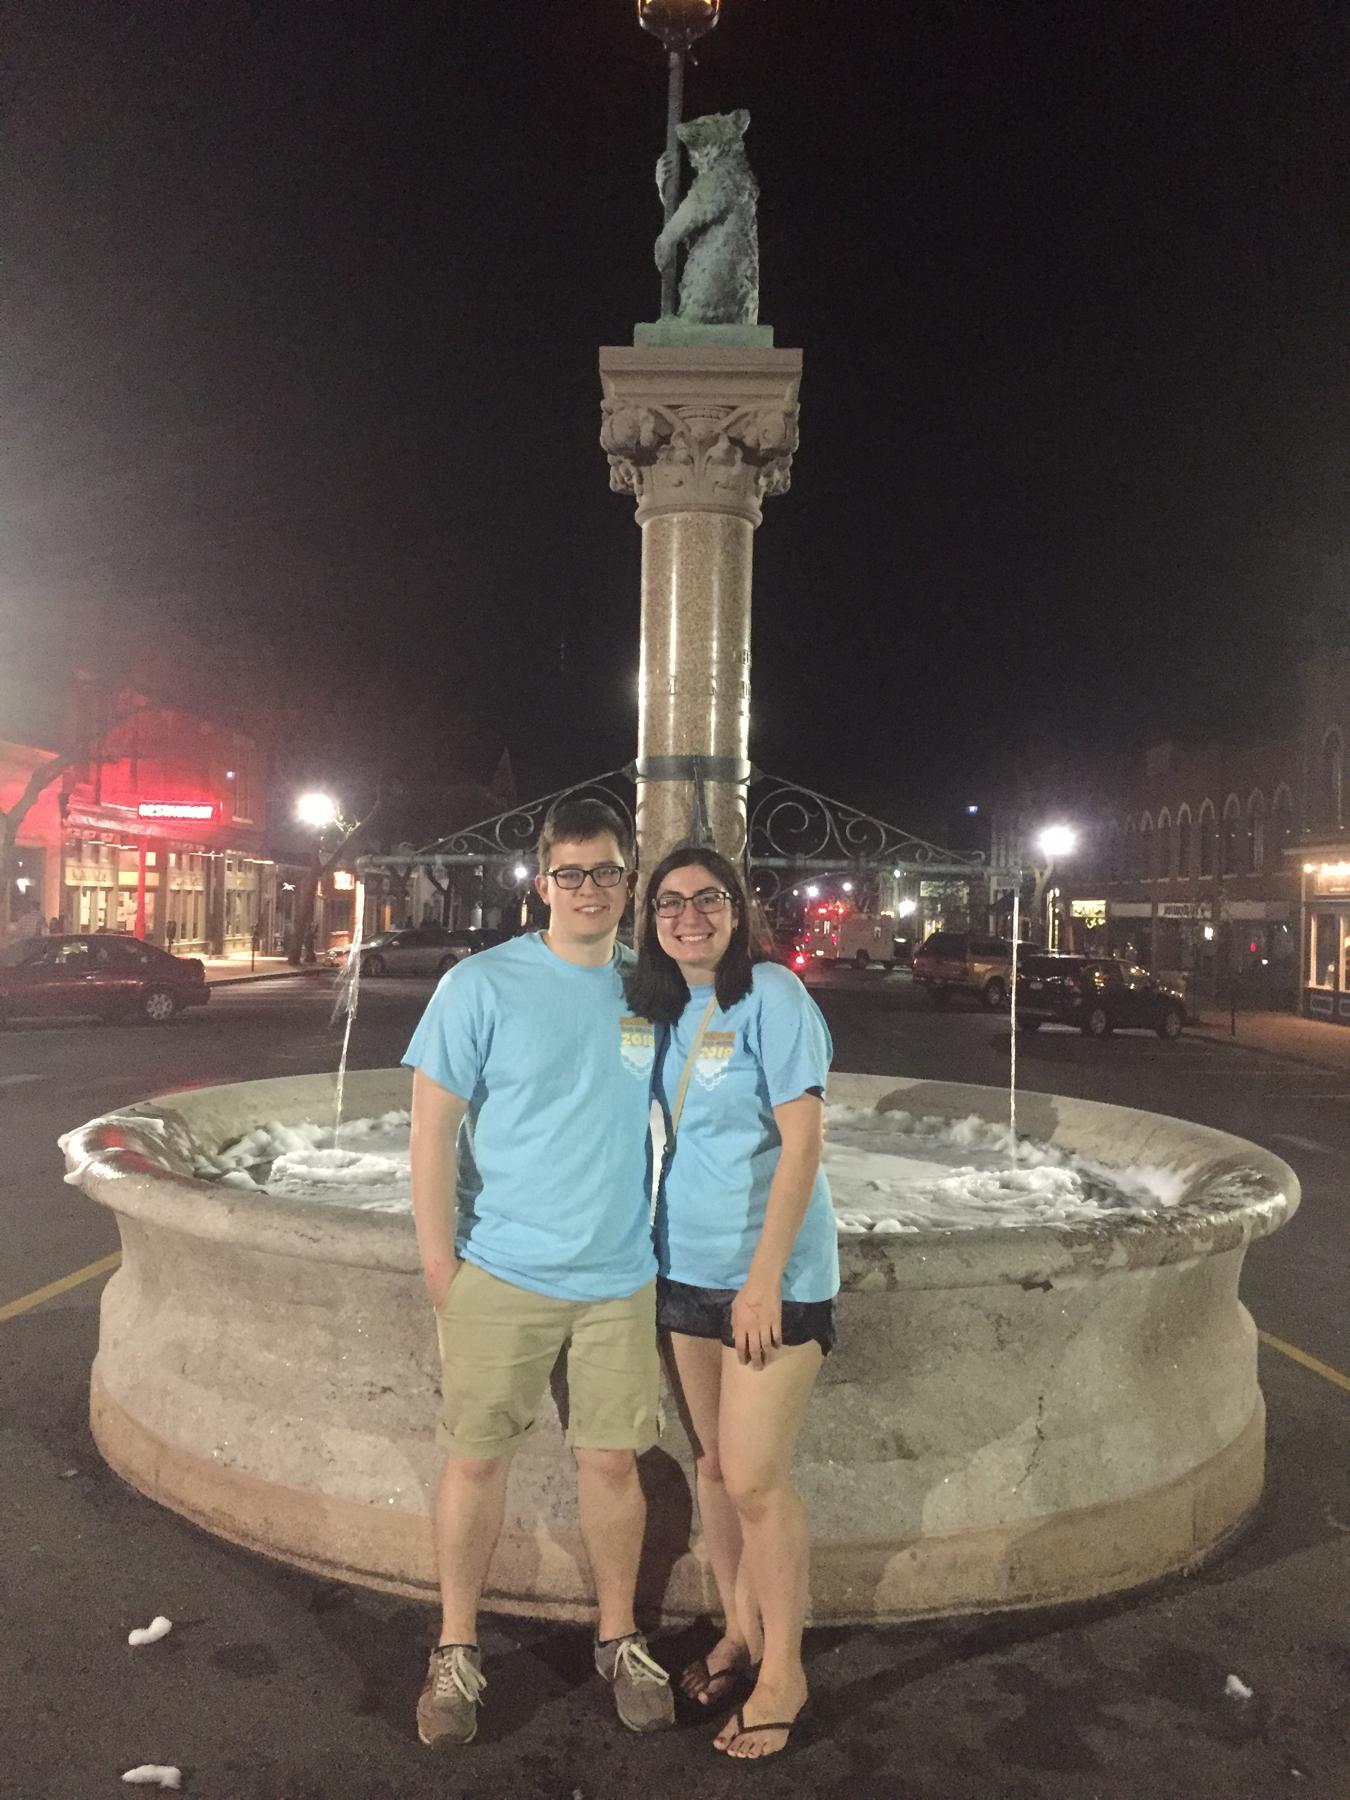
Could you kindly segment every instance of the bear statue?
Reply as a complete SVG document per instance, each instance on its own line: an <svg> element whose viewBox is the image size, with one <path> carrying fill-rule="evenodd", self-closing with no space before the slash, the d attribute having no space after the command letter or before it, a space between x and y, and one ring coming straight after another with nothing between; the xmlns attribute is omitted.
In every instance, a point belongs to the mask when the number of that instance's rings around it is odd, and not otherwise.
<svg viewBox="0 0 1350 1800"><path fill-rule="evenodd" d="M654 259L663 273L682 245L686 251L679 293L678 317L691 323L711 325L754 325L758 319L758 287L757 184L747 161L743 141L750 114L742 108L730 113L709 115L680 123L677 134L689 153L695 174L690 189L657 239ZM664 155L657 164L658 189L663 195L671 167Z"/></svg>

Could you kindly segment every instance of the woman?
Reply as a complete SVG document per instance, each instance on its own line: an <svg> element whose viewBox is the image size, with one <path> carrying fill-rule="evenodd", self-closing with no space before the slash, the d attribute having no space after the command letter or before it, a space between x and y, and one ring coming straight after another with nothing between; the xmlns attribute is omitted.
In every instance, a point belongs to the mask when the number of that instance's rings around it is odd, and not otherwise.
<svg viewBox="0 0 1350 1800"><path fill-rule="evenodd" d="M795 1442L821 1361L833 1344L833 1298L838 1288L837 1232L829 1191L819 1167L830 1038L819 1011L796 976L775 963L752 961L747 895L736 869L713 849L679 848L661 861L650 879L629 998L634 1011L665 1025L654 1080L666 1116L667 1154L657 1203L658 1324L696 1459L699 1511L725 1620L718 1644L683 1672L682 1690L708 1707L754 1685L715 1740L716 1748L740 1759L781 1753L808 1694L800 1650L808 1588L809 1541L804 1509L790 1478Z"/></svg>

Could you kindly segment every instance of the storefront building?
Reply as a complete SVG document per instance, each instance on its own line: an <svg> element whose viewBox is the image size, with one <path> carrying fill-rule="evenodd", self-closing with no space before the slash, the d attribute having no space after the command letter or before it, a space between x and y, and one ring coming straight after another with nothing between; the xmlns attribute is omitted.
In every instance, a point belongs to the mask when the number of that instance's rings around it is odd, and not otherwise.
<svg viewBox="0 0 1350 1800"><path fill-rule="evenodd" d="M172 709L143 707L107 734L95 759L69 773L61 785L61 923L67 931L125 931L169 949L202 956L241 954L269 941L276 902L274 864L264 853L265 814L262 764L253 741L205 719Z"/></svg>
<svg viewBox="0 0 1350 1800"><path fill-rule="evenodd" d="M1350 737L1350 653L1339 650L1300 669L1300 712L1305 827L1296 849L1301 888L1300 975L1301 1008L1306 1016L1350 1025L1350 795L1346 791L1346 744Z"/></svg>

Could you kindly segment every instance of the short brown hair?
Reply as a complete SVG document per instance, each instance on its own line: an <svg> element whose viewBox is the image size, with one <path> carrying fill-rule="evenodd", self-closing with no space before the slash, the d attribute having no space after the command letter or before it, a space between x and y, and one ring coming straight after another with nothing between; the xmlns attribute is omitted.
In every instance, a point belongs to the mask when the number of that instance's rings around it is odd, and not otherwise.
<svg viewBox="0 0 1350 1800"><path fill-rule="evenodd" d="M585 842L607 834L614 838L625 866L631 866L633 859L633 840L628 824L614 808L595 798L564 796L551 807L543 822L537 850L539 873L548 870L554 845L560 842Z"/></svg>

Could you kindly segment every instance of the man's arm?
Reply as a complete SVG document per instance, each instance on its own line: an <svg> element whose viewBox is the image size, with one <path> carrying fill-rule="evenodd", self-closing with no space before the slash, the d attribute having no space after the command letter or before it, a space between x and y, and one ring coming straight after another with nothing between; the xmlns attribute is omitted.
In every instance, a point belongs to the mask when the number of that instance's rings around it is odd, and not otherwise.
<svg viewBox="0 0 1350 1800"><path fill-rule="evenodd" d="M440 1305L460 1265L455 1252L456 1200L456 1144L458 1131L469 1103L418 1070L414 1070L410 1152L413 1216L426 1285L433 1305Z"/></svg>

